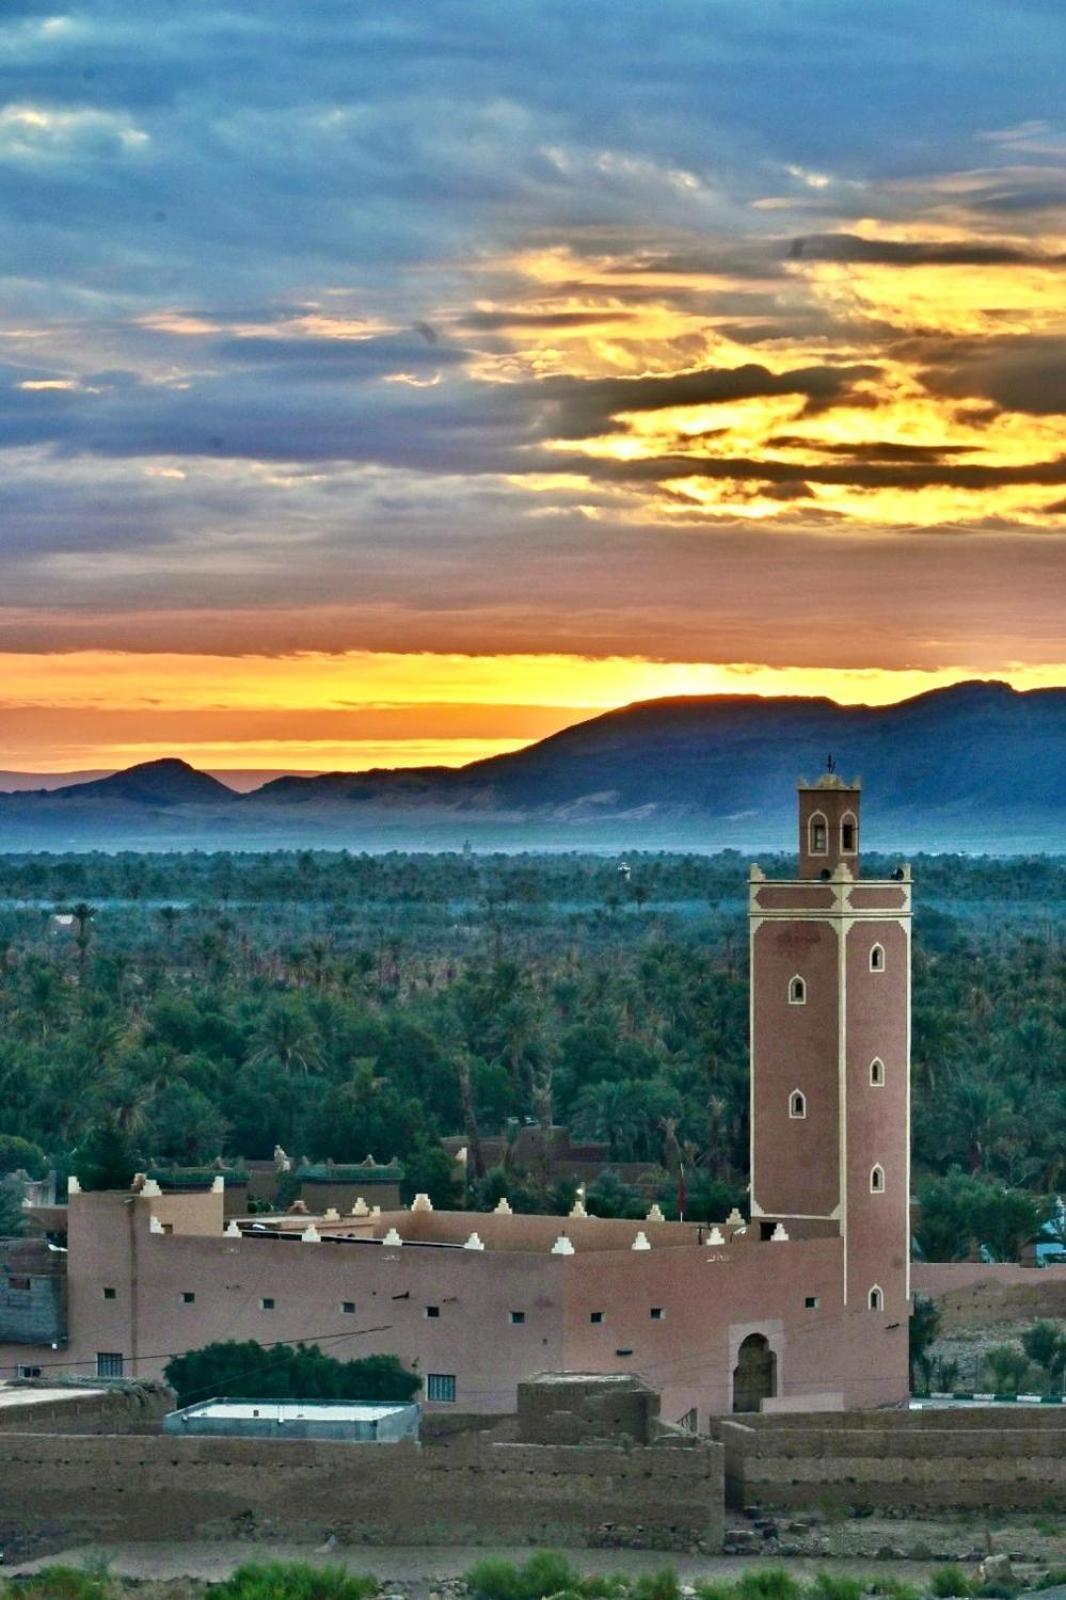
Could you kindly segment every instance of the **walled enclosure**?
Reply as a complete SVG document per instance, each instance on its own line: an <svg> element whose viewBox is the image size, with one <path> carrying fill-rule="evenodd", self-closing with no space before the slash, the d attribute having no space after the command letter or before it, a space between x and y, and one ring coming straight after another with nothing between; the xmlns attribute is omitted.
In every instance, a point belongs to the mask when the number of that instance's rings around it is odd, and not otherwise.
<svg viewBox="0 0 1066 1600"><path fill-rule="evenodd" d="M156 1436L98 1438L0 1433L0 1521L16 1521L28 1530L47 1528L71 1540L140 1539L247 1532L317 1543L330 1532L349 1543L475 1544L505 1541L531 1544L720 1549L723 1530L723 1451L721 1445L696 1439L629 1447L619 1444L552 1446L499 1442L476 1432L428 1449L406 1441L387 1445Z"/></svg>
<svg viewBox="0 0 1066 1600"><path fill-rule="evenodd" d="M885 1413L748 1417L742 1422L722 1418L713 1427L725 1448L726 1498L731 1507L811 1507L831 1501L847 1507L1025 1510L1066 1509L1066 1418L1060 1409L1003 1407Z"/></svg>

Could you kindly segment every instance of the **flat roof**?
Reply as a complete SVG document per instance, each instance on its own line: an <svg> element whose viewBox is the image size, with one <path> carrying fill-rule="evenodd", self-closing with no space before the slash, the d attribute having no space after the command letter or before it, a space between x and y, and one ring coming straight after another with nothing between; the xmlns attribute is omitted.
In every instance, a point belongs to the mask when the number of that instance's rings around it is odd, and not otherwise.
<svg viewBox="0 0 1066 1600"><path fill-rule="evenodd" d="M325 1421L372 1422L408 1409L412 1402L366 1403L335 1401L297 1401L218 1399L187 1407L180 1415L209 1417L221 1420L244 1420L263 1419L281 1422L301 1420Z"/></svg>
<svg viewBox="0 0 1066 1600"><path fill-rule="evenodd" d="M0 1406L6 1407L23 1406L56 1402L88 1397L107 1392L98 1388L46 1387L37 1386L31 1387L0 1381Z"/></svg>

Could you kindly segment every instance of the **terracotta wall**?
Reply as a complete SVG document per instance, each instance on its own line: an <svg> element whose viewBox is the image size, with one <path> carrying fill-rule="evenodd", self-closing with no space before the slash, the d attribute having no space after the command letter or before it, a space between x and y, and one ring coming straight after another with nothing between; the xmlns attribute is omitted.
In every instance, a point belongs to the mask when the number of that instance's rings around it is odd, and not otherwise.
<svg viewBox="0 0 1066 1600"><path fill-rule="evenodd" d="M720 1549L723 1523L723 1450L705 1441L691 1449L659 1444L644 1448L495 1444L476 1434L435 1450L404 1443L381 1445L155 1437L98 1439L0 1434L0 1519L57 1532L67 1539L143 1539L205 1536L236 1531L315 1542L334 1532L346 1543L478 1544L489 1538L536 1545L627 1544L636 1539L668 1548Z"/></svg>
<svg viewBox="0 0 1066 1600"><path fill-rule="evenodd" d="M1015 1412L1011 1427L1002 1426L1003 1411L971 1411L901 1414L879 1425L872 1419L853 1427L850 1418L765 1419L755 1426L724 1419L715 1428L726 1449L726 1490L729 1504L775 1507L824 1506L827 1501L850 1507L1034 1509L1066 1509L1066 1419L1060 1412ZM950 1419L940 1426L930 1417Z"/></svg>

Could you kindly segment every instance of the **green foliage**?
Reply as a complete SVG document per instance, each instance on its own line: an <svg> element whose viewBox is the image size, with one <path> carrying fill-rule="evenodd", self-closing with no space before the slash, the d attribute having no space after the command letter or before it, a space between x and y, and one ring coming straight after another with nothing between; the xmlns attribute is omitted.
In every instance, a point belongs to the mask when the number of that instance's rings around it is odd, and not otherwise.
<svg viewBox="0 0 1066 1600"><path fill-rule="evenodd" d="M1030 1588L1034 1590L1043 1590L1066 1585L1066 1567L1058 1567L1050 1569L1041 1576L1031 1582Z"/></svg>
<svg viewBox="0 0 1066 1600"><path fill-rule="evenodd" d="M44 1175L47 1164L47 1158L44 1150L40 1146L18 1136L0 1134L0 1177L22 1170L31 1178L38 1178Z"/></svg>
<svg viewBox="0 0 1066 1600"><path fill-rule="evenodd" d="M811 1588L811 1593L815 1600L862 1600L866 1587L864 1582L857 1578L824 1570L817 1573Z"/></svg>
<svg viewBox="0 0 1066 1600"><path fill-rule="evenodd" d="M465 1575L465 1582L474 1600L524 1600L518 1570L513 1562L501 1558L486 1557L474 1564Z"/></svg>
<svg viewBox="0 0 1066 1600"><path fill-rule="evenodd" d="M536 1553L525 1562L520 1570L521 1593L524 1600L536 1600L568 1590L576 1590L579 1582L578 1574L564 1555L554 1552L542 1551Z"/></svg>
<svg viewBox="0 0 1066 1600"><path fill-rule="evenodd" d="M630 1592L633 1600L680 1600L680 1583L675 1570L670 1567L664 1567L653 1573L643 1575L633 1583Z"/></svg>
<svg viewBox="0 0 1066 1600"><path fill-rule="evenodd" d="M1048 1209L1034 1200L1033 1196L985 1178L976 1177L953 1167L943 1178L929 1177L919 1187L920 1212L916 1239L925 1259L947 1261L964 1257L974 1243L987 1247L998 1260L1016 1260L1020 1247L1035 1236Z"/></svg>
<svg viewBox="0 0 1066 1600"><path fill-rule="evenodd" d="M802 1584L783 1568L749 1568L740 1575L736 1586L739 1600L798 1600L802 1593Z"/></svg>
<svg viewBox="0 0 1066 1600"><path fill-rule="evenodd" d="M985 1368L995 1393L1015 1394L1023 1387L1029 1371L1029 1358L1021 1351L1009 1344L991 1348L985 1355Z"/></svg>
<svg viewBox="0 0 1066 1600"><path fill-rule="evenodd" d="M940 1324L940 1316L933 1299L915 1293L909 1323L909 1357L910 1379L912 1389L917 1388L919 1376L925 1387L929 1387L930 1371L928 1351L937 1336Z"/></svg>
<svg viewBox="0 0 1066 1600"><path fill-rule="evenodd" d="M966 1600L975 1593L975 1586L962 1569L954 1563L936 1569L931 1575L929 1581L930 1592L940 1600Z"/></svg>
<svg viewBox="0 0 1066 1600"><path fill-rule="evenodd" d="M339 1361L323 1353L317 1345L278 1345L266 1348L253 1341L218 1342L171 1359L164 1370L167 1382L177 1391L179 1408L218 1396L272 1399L346 1399L358 1401L410 1401L420 1388L420 1378L404 1369L396 1357L378 1354L351 1361Z"/></svg>
<svg viewBox="0 0 1066 1600"><path fill-rule="evenodd" d="M467 1571L465 1580L475 1600L543 1600L547 1596L565 1594L595 1597L615 1594L617 1590L611 1581L597 1578L582 1580L566 1558L559 1553L543 1551L533 1555L520 1567L504 1559L486 1556Z"/></svg>
<svg viewBox="0 0 1066 1600"><path fill-rule="evenodd" d="M1021 1341L1023 1349L1029 1360L1041 1368L1047 1376L1049 1384L1053 1385L1066 1375L1066 1333L1060 1325L1047 1320L1039 1320L1022 1334Z"/></svg>
<svg viewBox="0 0 1066 1600"><path fill-rule="evenodd" d="M297 1562L244 1563L226 1580L211 1589L213 1600L369 1600L380 1591L378 1581L370 1576L349 1574L343 1567L328 1565L319 1567Z"/></svg>
<svg viewBox="0 0 1066 1600"><path fill-rule="evenodd" d="M893 1576L877 1576L867 1582L866 1587L869 1593L886 1597L886 1600L921 1600L921 1592L917 1587Z"/></svg>
<svg viewBox="0 0 1066 1600"><path fill-rule="evenodd" d="M149 1162L269 1157L279 1141L295 1159L403 1161L409 1186L447 1205L452 1177L438 1155L441 1134L493 1136L550 1117L582 1137L604 1141L615 1160L651 1164L650 1190L669 1215L677 1199L677 1159L685 1160L688 1216L717 1221L744 1197L747 1163L747 990L743 863L737 855L632 854L634 892L620 895L616 862L599 856L360 855L313 852L0 856L0 1137L26 1140L62 1172L75 1148L91 1183L124 1183ZM1064 1055L1066 975L1052 927L1066 896L1066 863L925 858L914 861L920 903L914 957L914 1169L923 1207L917 1242L929 1258L965 1255L973 1239L1010 1259L1066 1179L1066 1106L1057 1065ZM574 1195L543 1170L518 1171L509 1156L501 1182L516 1209L568 1209ZM639 1216L642 1200L619 1180L598 1186L589 1209ZM79 907L80 937L57 937L49 921L54 906Z"/></svg>
<svg viewBox="0 0 1066 1600"><path fill-rule="evenodd" d="M18 1593L30 1600L110 1600L111 1590L107 1577L106 1568L76 1568L64 1565L44 1567L35 1574L19 1582Z"/></svg>
<svg viewBox="0 0 1066 1600"><path fill-rule="evenodd" d="M111 1115L91 1128L73 1153L71 1167L83 1190L128 1189L136 1172L147 1165L138 1155L132 1140L115 1115Z"/></svg>

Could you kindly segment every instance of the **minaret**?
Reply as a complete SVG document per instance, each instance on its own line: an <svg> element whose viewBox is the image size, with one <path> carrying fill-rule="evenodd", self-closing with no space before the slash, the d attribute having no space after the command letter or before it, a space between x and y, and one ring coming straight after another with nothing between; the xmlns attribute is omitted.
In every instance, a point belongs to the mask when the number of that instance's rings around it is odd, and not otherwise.
<svg viewBox="0 0 1066 1600"><path fill-rule="evenodd" d="M798 876L774 882L753 866L749 886L751 983L751 1213L766 1235L777 1220L821 1231L827 1222L838 1226L844 1242L843 1306L896 1322L907 1317L909 1294L909 1236L910 872L902 867L886 880L859 879L860 783L846 782L830 767L815 783L799 782Z"/></svg>

